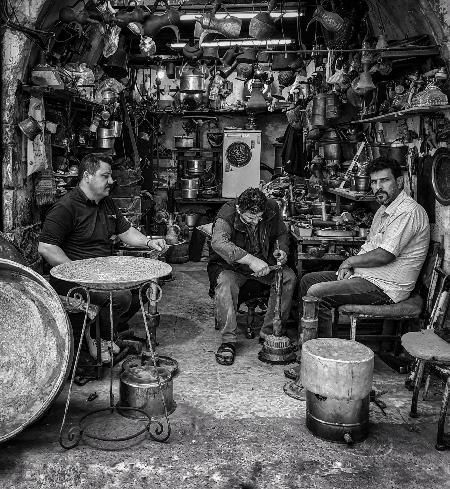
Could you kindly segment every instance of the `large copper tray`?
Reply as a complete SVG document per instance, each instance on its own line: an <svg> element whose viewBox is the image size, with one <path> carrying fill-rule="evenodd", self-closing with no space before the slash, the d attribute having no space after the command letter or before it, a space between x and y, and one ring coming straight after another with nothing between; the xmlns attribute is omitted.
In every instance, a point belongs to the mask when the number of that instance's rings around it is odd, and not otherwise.
<svg viewBox="0 0 450 489"><path fill-rule="evenodd" d="M112 290L127 289L138 286L150 280L159 278L171 274L172 267L164 262L152 259L128 256L113 256L109 257L93 258L83 260L79 260L66 263L56 266L50 270L51 275L56 278L88 287L93 289L102 290Z"/></svg>
<svg viewBox="0 0 450 489"><path fill-rule="evenodd" d="M0 442L9 439L37 420L50 406L63 386L71 365L73 340L69 321L58 296L52 287L38 274L28 267L6 259L0 259L0 323L1 327L0 346Z"/></svg>

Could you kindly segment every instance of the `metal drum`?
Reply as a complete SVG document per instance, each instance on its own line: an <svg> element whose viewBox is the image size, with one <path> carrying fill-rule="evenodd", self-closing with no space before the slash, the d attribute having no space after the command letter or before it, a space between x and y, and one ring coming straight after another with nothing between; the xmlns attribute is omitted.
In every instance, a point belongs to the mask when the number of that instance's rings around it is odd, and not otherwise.
<svg viewBox="0 0 450 489"><path fill-rule="evenodd" d="M306 427L317 436L334 442L345 443L350 443L362 441L367 437L369 430L369 404L373 373L374 354L369 348L357 342L335 338L323 338L309 340L303 344L302 352L301 375L302 382L306 390Z"/></svg>
<svg viewBox="0 0 450 489"><path fill-rule="evenodd" d="M67 377L72 362L73 342L71 326L59 296L44 278L28 267L6 259L0 259L0 322L2 329L0 344L0 369L2 373L0 381L0 443L13 437L40 418L52 404L62 388Z"/></svg>
<svg viewBox="0 0 450 489"><path fill-rule="evenodd" d="M319 437L333 442L348 443L363 441L368 436L369 430L369 394L365 399L351 400L340 400L324 397L306 390L306 404L307 408L306 421L307 428L315 435Z"/></svg>

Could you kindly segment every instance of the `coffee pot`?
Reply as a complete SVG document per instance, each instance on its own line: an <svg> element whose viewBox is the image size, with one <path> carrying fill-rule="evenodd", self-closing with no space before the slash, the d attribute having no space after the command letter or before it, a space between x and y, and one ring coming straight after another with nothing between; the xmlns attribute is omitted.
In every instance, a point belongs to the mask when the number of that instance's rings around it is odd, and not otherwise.
<svg viewBox="0 0 450 489"><path fill-rule="evenodd" d="M179 239L180 227L176 224L174 223L174 219L173 215L169 215L169 217L167 223L167 231L165 236L165 240L167 244L171 245L175 245L179 243Z"/></svg>

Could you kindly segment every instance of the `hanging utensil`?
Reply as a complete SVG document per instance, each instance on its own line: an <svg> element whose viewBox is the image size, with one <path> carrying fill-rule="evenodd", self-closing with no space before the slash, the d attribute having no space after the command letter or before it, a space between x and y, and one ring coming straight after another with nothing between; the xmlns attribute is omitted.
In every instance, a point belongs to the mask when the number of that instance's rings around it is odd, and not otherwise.
<svg viewBox="0 0 450 489"><path fill-rule="evenodd" d="M215 0L212 9L211 13L206 13L198 20L202 28L220 33L221 34L228 38L238 38L240 35L242 24L242 19L228 15L222 19L216 18L216 13L222 4L221 0Z"/></svg>
<svg viewBox="0 0 450 489"><path fill-rule="evenodd" d="M270 0L267 12L261 12L252 18L249 25L249 35L254 38L260 40L268 40L274 37L277 33L277 28L273 19L270 14L274 8L276 4L276 0Z"/></svg>

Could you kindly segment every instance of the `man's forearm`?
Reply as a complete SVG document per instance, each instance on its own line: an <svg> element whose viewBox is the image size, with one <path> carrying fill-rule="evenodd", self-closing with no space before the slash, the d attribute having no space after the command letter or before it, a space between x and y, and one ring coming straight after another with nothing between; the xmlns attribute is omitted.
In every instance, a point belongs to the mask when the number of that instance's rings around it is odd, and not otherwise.
<svg viewBox="0 0 450 489"><path fill-rule="evenodd" d="M251 261L254 257L254 256L249 253L247 254L240 259L236 261L238 262L237 263L245 265L250 265Z"/></svg>
<svg viewBox="0 0 450 489"><path fill-rule="evenodd" d="M139 247L145 247L149 238L133 227L130 227L126 232L119 235L119 238L126 244L130 246Z"/></svg>
<svg viewBox="0 0 450 489"><path fill-rule="evenodd" d="M390 263L396 259L395 255L381 248L376 249L360 255L356 255L348 258L345 263L348 267L357 268L369 268L382 266Z"/></svg>
<svg viewBox="0 0 450 489"><path fill-rule="evenodd" d="M38 246L38 251L41 256L48 262L50 266L54 266L71 261L69 257L65 253L59 246L40 242Z"/></svg>

